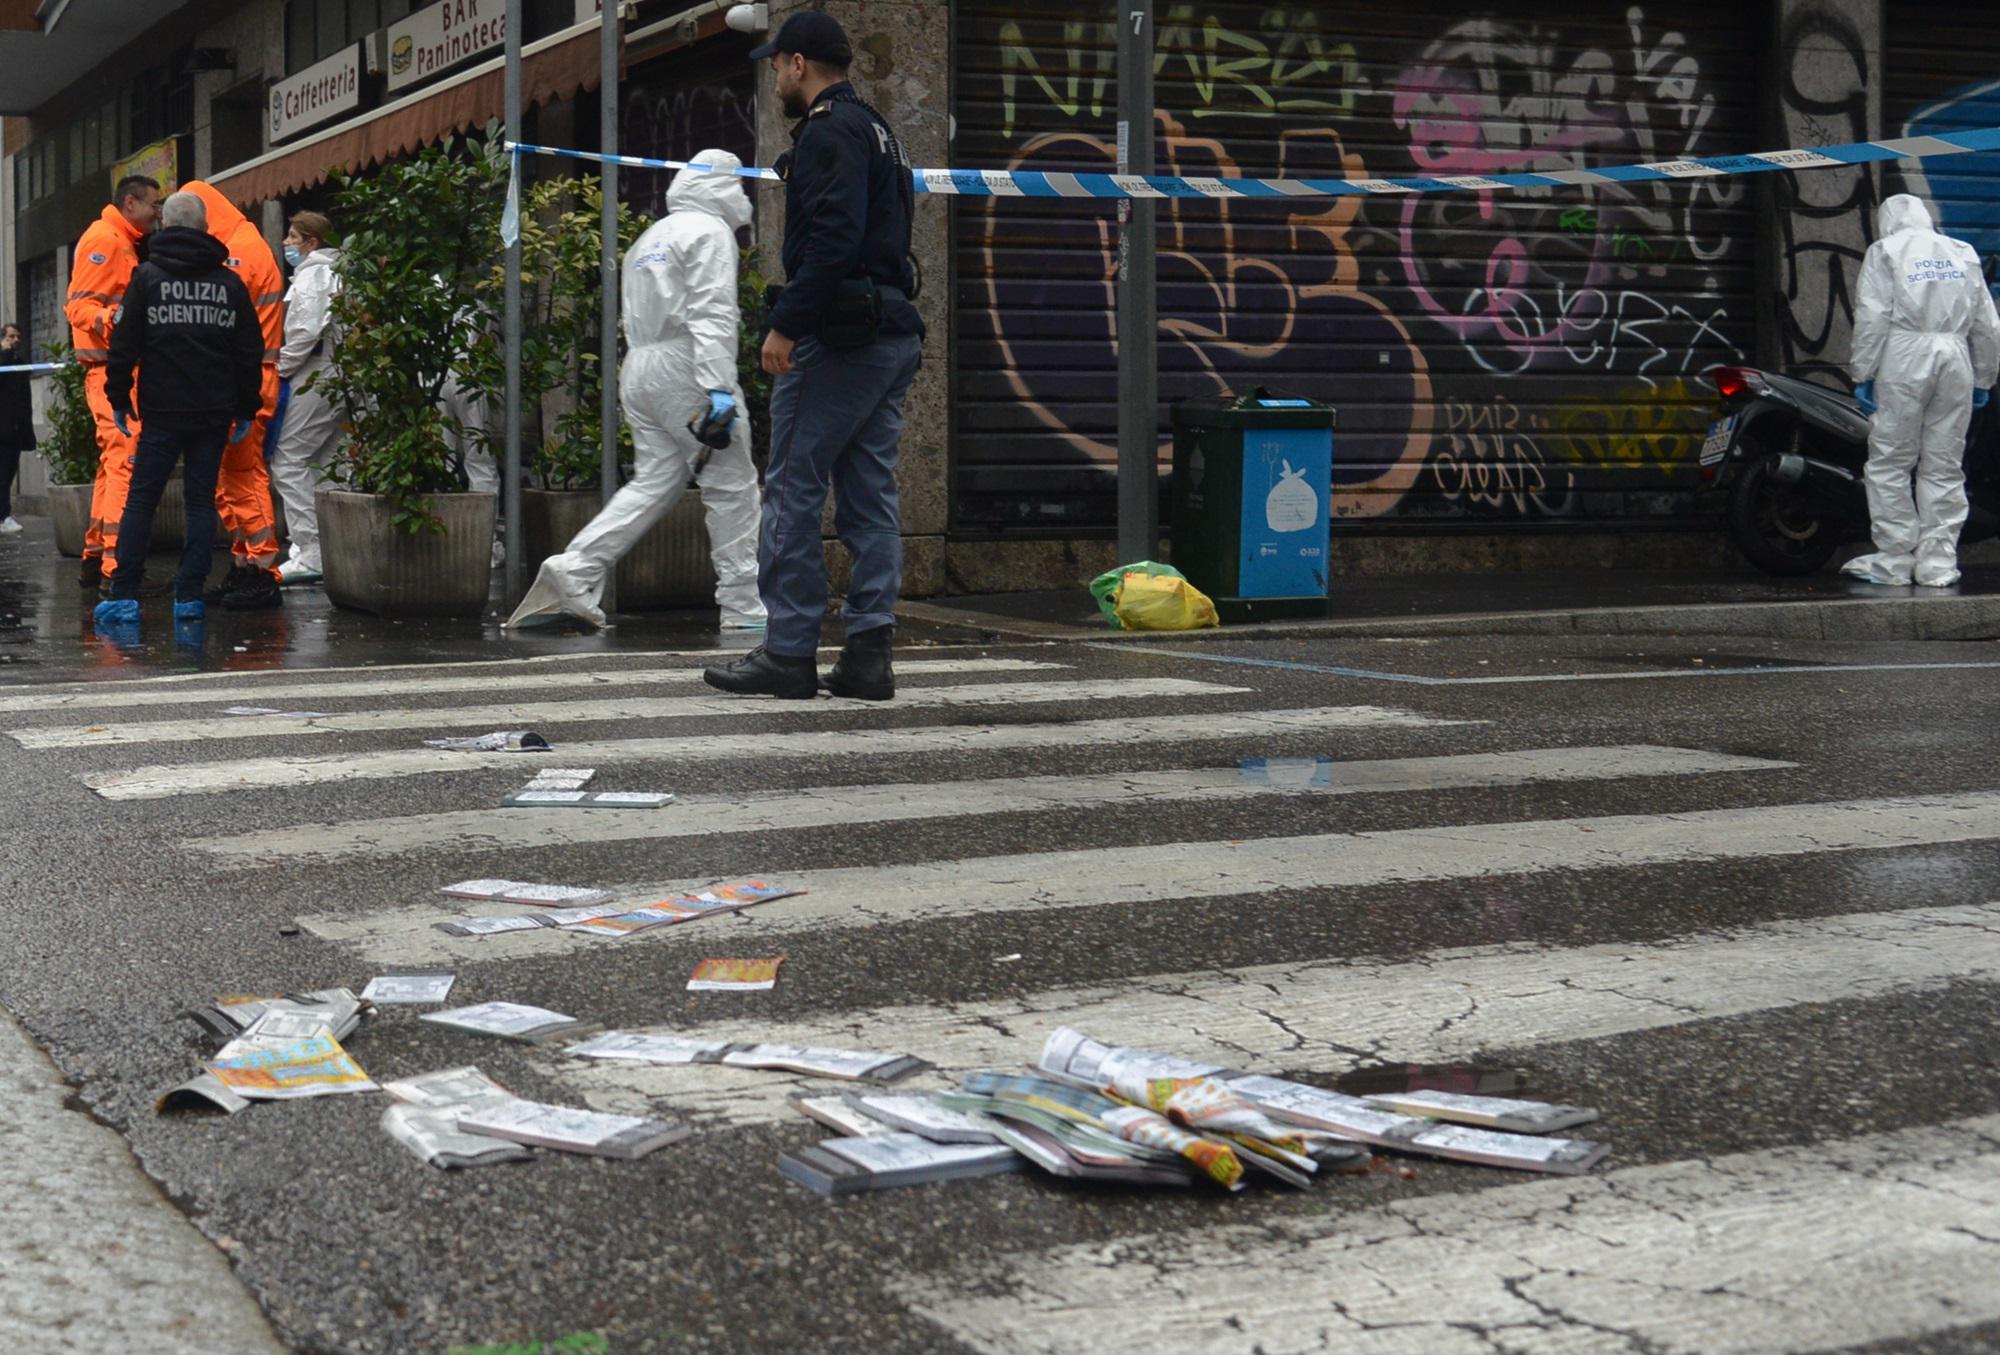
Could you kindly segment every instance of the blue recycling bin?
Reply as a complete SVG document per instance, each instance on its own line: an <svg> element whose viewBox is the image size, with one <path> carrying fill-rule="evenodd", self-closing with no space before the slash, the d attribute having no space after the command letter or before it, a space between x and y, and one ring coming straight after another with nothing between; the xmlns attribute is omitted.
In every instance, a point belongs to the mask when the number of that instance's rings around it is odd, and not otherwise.
<svg viewBox="0 0 2000 1355"><path fill-rule="evenodd" d="M1213 600L1223 621L1326 617L1329 613L1329 525L1335 408L1307 399L1270 396L1260 389L1241 396L1233 394L1178 402L1173 411L1174 455L1171 487L1173 565Z"/></svg>

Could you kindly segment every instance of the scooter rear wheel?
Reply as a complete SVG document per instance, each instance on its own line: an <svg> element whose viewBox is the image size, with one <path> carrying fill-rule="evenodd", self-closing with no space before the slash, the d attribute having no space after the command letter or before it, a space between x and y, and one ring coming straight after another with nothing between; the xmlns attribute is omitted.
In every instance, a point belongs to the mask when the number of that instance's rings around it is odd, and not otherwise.
<svg viewBox="0 0 2000 1355"><path fill-rule="evenodd" d="M1745 465L1732 488L1728 508L1728 519L1734 544L1752 565L1766 572L1784 576L1808 575L1822 570L1844 541L1837 515L1800 488L1777 481L1778 456L1763 455Z"/></svg>

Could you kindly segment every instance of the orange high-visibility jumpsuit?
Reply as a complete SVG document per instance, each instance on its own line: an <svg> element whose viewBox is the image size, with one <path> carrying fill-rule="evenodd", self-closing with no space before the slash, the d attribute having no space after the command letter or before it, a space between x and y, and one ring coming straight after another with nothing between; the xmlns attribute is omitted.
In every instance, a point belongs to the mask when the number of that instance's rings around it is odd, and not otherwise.
<svg viewBox="0 0 2000 1355"><path fill-rule="evenodd" d="M264 450L269 422L276 410L279 388L277 363L284 336L284 278L267 243L255 226L217 190L198 179L183 185L183 190L199 194L207 205L207 231L230 251L225 264L244 281L256 308L264 337L262 402L250 434L225 448L218 478L217 505L220 522L229 535L236 565L277 573L278 547L271 490Z"/></svg>
<svg viewBox="0 0 2000 1355"><path fill-rule="evenodd" d="M108 205L83 233L76 247L65 308L76 358L85 368L86 400L95 422L100 461L93 487L91 514L84 549L85 558L114 557L118 531L128 493L137 440L137 418L127 420L133 431L129 436L118 430L104 389L110 336L116 314L138 261L136 245L143 233L129 223L115 205Z"/></svg>

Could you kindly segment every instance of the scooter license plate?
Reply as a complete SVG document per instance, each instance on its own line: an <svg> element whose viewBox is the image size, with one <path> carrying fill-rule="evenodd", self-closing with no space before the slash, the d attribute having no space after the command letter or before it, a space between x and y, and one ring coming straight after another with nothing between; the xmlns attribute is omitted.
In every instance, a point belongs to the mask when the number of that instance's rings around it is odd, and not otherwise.
<svg viewBox="0 0 2000 1355"><path fill-rule="evenodd" d="M1732 445L1734 432L1740 416L1731 415L1711 423L1700 453L1699 463L1704 466L1720 462L1726 458Z"/></svg>

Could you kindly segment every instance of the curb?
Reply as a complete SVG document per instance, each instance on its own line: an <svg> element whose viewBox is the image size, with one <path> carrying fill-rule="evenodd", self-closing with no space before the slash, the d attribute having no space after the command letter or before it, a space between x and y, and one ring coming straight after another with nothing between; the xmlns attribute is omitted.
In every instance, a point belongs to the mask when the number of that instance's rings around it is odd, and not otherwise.
<svg viewBox="0 0 2000 1355"><path fill-rule="evenodd" d="M1699 635L1844 641L1971 641L2000 639L2000 594L1967 596L1894 596L1773 602L1743 602L1257 623L1186 632L1127 632L1055 622L1039 622L921 602L902 602L897 614L911 621L974 630L1001 639L1065 642L1248 640L1311 637L1400 638L1582 635L1625 636Z"/></svg>

